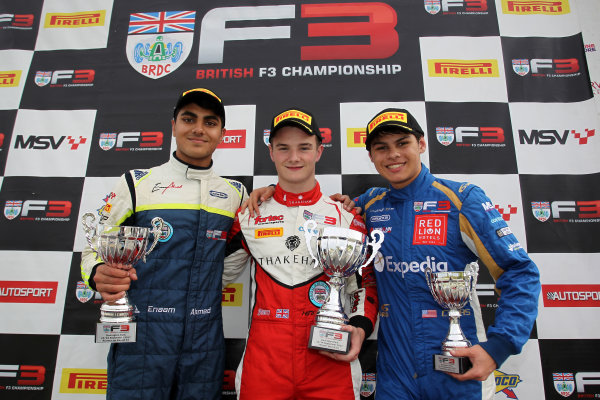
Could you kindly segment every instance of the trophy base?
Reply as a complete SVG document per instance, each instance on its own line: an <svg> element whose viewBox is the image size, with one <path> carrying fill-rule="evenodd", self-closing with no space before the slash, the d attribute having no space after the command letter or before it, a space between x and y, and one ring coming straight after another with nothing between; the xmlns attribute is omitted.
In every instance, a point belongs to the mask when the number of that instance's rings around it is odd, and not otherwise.
<svg viewBox="0 0 600 400"><path fill-rule="evenodd" d="M136 322L114 323L109 323L101 322L96 325L95 343L131 343L136 342Z"/></svg>
<svg viewBox="0 0 600 400"><path fill-rule="evenodd" d="M308 348L317 350L321 350L343 354L347 354L350 349L350 332L322 327L315 325L311 327L311 331L309 339Z"/></svg>
<svg viewBox="0 0 600 400"><path fill-rule="evenodd" d="M457 357L449 355L437 354L433 355L434 365L434 370L445 372L449 372L459 374L463 374L472 367L471 360L467 357Z"/></svg>

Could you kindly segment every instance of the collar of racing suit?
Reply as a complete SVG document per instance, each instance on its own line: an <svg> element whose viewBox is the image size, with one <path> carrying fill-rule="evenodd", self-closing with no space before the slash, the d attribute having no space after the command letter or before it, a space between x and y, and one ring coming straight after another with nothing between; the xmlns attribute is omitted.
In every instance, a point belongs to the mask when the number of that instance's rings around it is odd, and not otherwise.
<svg viewBox="0 0 600 400"><path fill-rule="evenodd" d="M421 164L421 172L415 180L405 187L401 189L395 189L390 186L388 192L388 196L393 199L401 201L415 198L420 192L430 186L435 179L435 178L430 172L428 168L423 164Z"/></svg>
<svg viewBox="0 0 600 400"><path fill-rule="evenodd" d="M170 162L171 167L183 175L188 179L193 179L197 180L206 179L214 174L212 167L213 163L212 159L209 167L200 167L194 166L184 162L177 158L174 151L173 153Z"/></svg>
<svg viewBox="0 0 600 400"><path fill-rule="evenodd" d="M319 184L317 181L315 187L309 191L301 193L297 193L287 192L282 189L279 184L276 185L275 192L273 196L274 200L289 207L302 206L311 205L316 203L320 199L322 195Z"/></svg>

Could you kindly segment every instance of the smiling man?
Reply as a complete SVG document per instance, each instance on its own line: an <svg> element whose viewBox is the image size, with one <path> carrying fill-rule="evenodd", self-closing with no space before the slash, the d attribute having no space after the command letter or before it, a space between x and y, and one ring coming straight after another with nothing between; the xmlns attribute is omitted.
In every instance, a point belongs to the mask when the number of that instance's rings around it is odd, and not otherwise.
<svg viewBox="0 0 600 400"><path fill-rule="evenodd" d="M362 277L357 273L347 278L345 288L346 299L345 304L350 323L342 328L350 332L350 351L346 355L308 349L311 326L315 324L315 316L330 290L322 268L316 268L305 243L303 227L307 220L315 221L319 228L335 226L366 232L361 217L344 210L340 204L322 195L319 184L315 177L315 167L323 152L321 133L313 115L301 109L291 108L276 114L272 119L269 142L270 156L277 170L278 182L272 199L262 203L259 216L250 216L248 212L239 213L230 232L226 270L233 270L228 265L242 265L247 258L252 257L251 322L245 352L236 375L236 387L239 399L282 399L359 399L361 368L357 358L364 340L372 332L377 312L377 299L371 264L363 269ZM225 283L235 277L226 273L224 277Z"/></svg>
<svg viewBox="0 0 600 400"><path fill-rule="evenodd" d="M153 217L161 217L167 224L160 241L145 263L139 261L129 272L98 260L88 246L82 253L82 277L91 288L100 292L104 300L118 300L127 290L131 304L136 307L137 339L135 343L112 344L108 358L108 376L107 399L220 399L224 372L224 343L221 308L223 263L226 235L232 225L235 213L247 194L241 183L217 176L212 169L212 155L223 138L225 131L225 110L220 98L208 89L198 88L180 94L173 111L172 131L177 147L170 160L165 164L149 169L135 169L122 175L114 190L105 197L107 203L101 208L100 221L105 224L150 227Z"/></svg>

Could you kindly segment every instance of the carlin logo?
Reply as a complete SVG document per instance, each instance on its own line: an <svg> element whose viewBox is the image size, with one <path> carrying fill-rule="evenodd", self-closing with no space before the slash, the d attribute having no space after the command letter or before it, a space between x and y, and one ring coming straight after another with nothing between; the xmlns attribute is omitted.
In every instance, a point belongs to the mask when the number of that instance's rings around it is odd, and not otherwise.
<svg viewBox="0 0 600 400"><path fill-rule="evenodd" d="M574 381L574 377L573 373L553 373L552 375L554 386L557 392L564 397L568 397L574 392L575 386Z"/></svg>
<svg viewBox="0 0 600 400"><path fill-rule="evenodd" d="M441 9L441 7L440 0L424 0L424 2L425 10L429 13L433 15L437 14Z"/></svg>
<svg viewBox="0 0 600 400"><path fill-rule="evenodd" d="M532 211L535 218L541 222L545 222L549 219L551 214L550 209L550 203L548 202L532 202Z"/></svg>
<svg viewBox="0 0 600 400"><path fill-rule="evenodd" d="M127 59L132 67L141 74L152 79L159 79L171 73L181 66L190 54L190 50L193 43L193 35L195 23L195 11L161 11L159 12L137 13L130 15L129 29L126 50Z"/></svg>
<svg viewBox="0 0 600 400"><path fill-rule="evenodd" d="M436 137L439 143L445 146L447 146L454 142L454 129L451 127L436 127Z"/></svg>
<svg viewBox="0 0 600 400"><path fill-rule="evenodd" d="M496 393L504 393L508 399L519 399L514 392L513 389L517 387L520 382L522 382L519 375L515 374L507 374L499 370L495 370L494 373L495 377L496 389Z"/></svg>

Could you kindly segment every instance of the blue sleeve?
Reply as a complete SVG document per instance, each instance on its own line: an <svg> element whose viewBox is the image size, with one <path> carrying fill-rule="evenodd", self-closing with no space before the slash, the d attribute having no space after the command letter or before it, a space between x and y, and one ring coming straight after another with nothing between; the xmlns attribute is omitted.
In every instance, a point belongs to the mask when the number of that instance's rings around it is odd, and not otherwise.
<svg viewBox="0 0 600 400"><path fill-rule="evenodd" d="M464 198L461 213L466 218L461 225L461 230L465 242L476 254L489 270L496 283L496 288L500 293L494 323L487 329L487 342L479 343L496 362L498 367L511 355L519 353L529 338L538 312L538 300L541 289L538 268L521 245L491 201L479 187L472 187Z"/></svg>

